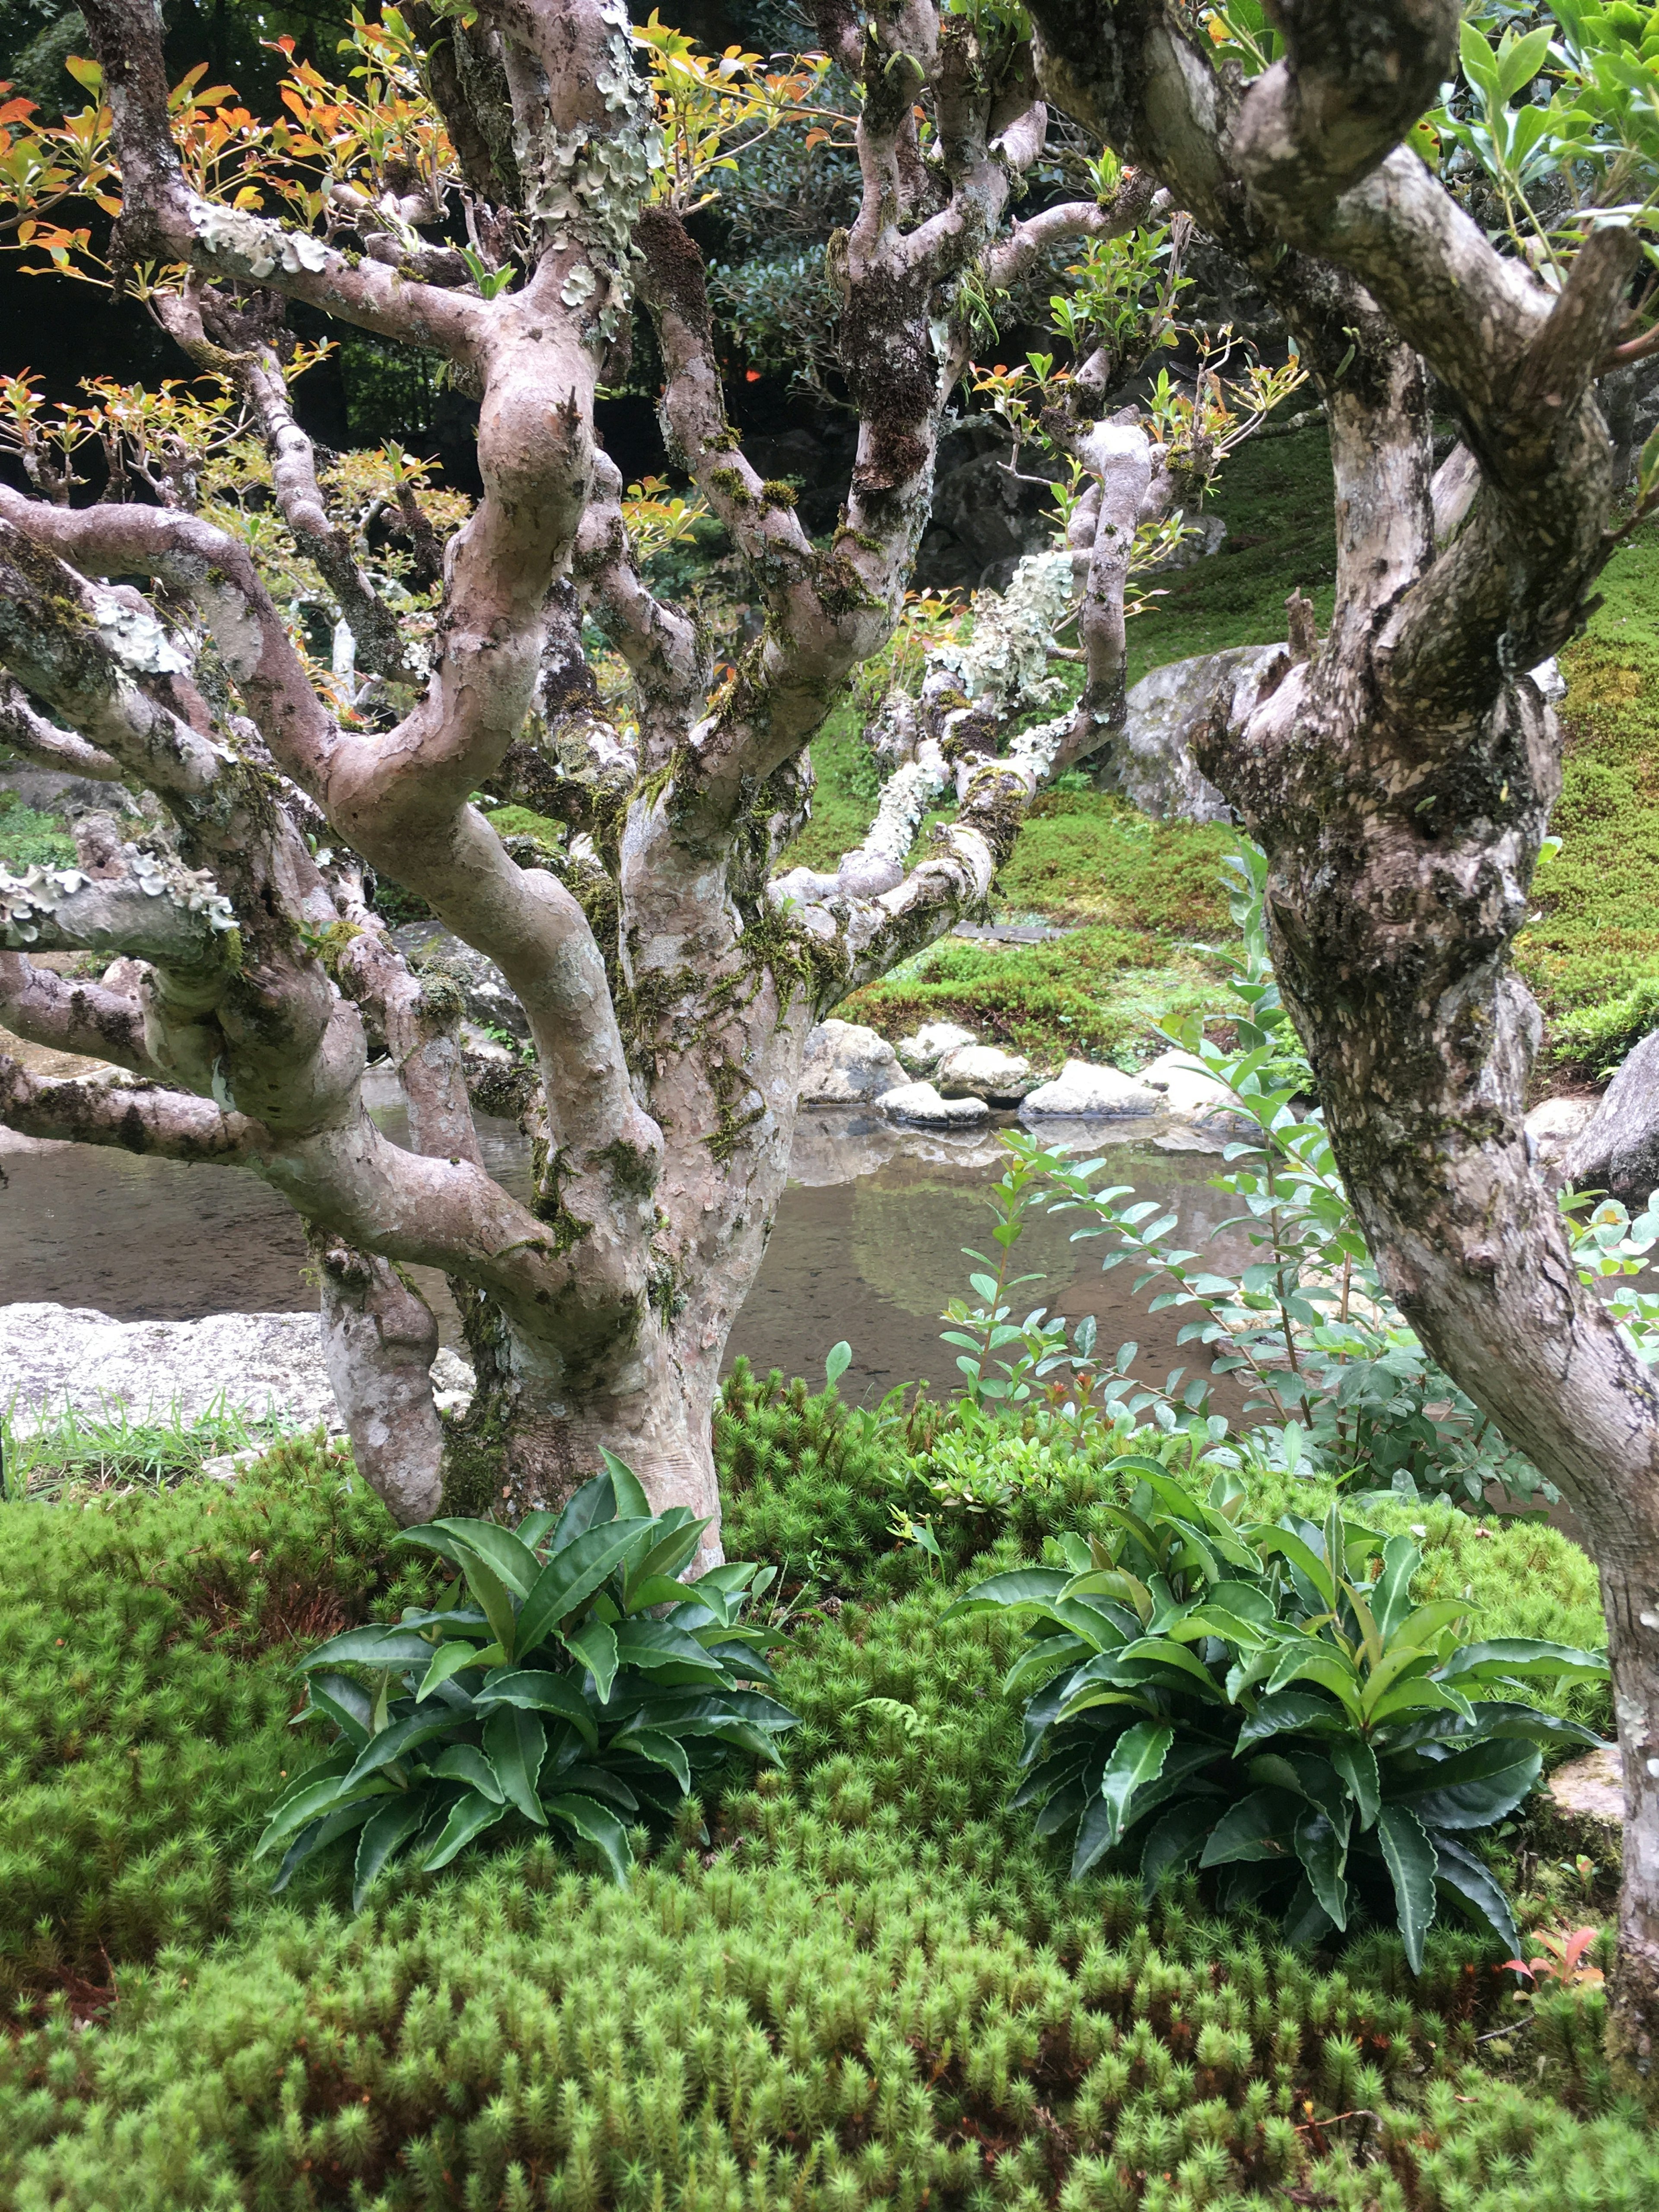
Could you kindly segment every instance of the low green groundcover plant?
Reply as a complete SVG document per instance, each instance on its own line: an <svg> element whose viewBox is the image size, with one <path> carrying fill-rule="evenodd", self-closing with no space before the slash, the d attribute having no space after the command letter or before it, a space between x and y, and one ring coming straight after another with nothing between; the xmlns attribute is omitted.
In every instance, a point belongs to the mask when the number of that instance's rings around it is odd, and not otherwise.
<svg viewBox="0 0 1659 2212"><path fill-rule="evenodd" d="M1296 1515L1241 1526L1244 1485L1224 1470L1204 1501L1152 1459L1127 1460L1139 1483L1127 1506L1103 1505L1110 1538L1061 1538L1069 1571L1023 1568L990 1578L956 1604L954 1615L1008 1608L1030 1617L1031 1643L1006 1677L1008 1692L1028 1692L1018 1804L1036 1806L1039 1833L1075 1829L1074 1880L1114 1851L1138 1863L1146 1897L1184 1869L1219 1869L1221 1904L1273 1910L1293 1942L1317 1942L1389 1898L1410 1966L1418 1972L1440 1896L1447 1896L1514 1948L1516 1923L1501 1887L1463 1836L1497 1826L1539 1780L1542 1745L1599 1742L1589 1729L1522 1701L1532 1683L1605 1679L1602 1656L1529 1638L1464 1642L1458 1631L1468 1607L1455 1598L1415 1604L1410 1588L1424 1557L1416 1541L1349 1522L1334 1503L1322 1528Z"/></svg>
<svg viewBox="0 0 1659 2212"><path fill-rule="evenodd" d="M318 1715L335 1724L340 1742L329 1759L296 1776L277 1802L256 1856L286 1846L274 1887L281 1890L304 1861L342 1838L356 1835L355 1905L396 1855L413 1845L428 1872L444 1867L472 1841L506 1821L556 1826L596 1847L619 1882L633 1863L628 1822L641 1817L670 1820L698 1772L738 1750L777 1764L775 1740L797 1717L747 1684L774 1680L763 1654L766 1631L741 1624L750 1594L770 1582L751 1565L724 1565L688 1584L678 1580L708 1524L682 1506L656 1516L632 1471L607 1453L607 1471L578 1489L559 1514L537 1510L510 1530L493 1522L450 1518L407 1530L400 1540L431 1550L457 1571L437 1603L336 1636L300 1662L310 1693L301 1720ZM335 1670L346 1664L372 1670L374 1688Z"/></svg>

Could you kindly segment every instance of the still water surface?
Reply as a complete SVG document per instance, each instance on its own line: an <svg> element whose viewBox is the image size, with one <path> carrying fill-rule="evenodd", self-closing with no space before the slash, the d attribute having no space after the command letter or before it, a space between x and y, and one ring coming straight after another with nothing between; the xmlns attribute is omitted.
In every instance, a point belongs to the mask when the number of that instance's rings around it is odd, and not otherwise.
<svg viewBox="0 0 1659 2212"><path fill-rule="evenodd" d="M985 1191L1000 1170L994 1139L900 1133L871 1117L832 1109L803 1115L787 1188L761 1271L732 1336L730 1356L744 1352L757 1368L818 1376L826 1348L844 1337L854 1352L842 1394L858 1402L924 1376L940 1384L954 1379L954 1350L939 1343L940 1310L948 1297L967 1292L964 1245L990 1249ZM0 1302L48 1301L96 1309L121 1320L192 1318L217 1312L306 1310L315 1297L300 1275L307 1254L298 1223L289 1206L246 1171L148 1159L98 1148L37 1143L0 1132ZM1075 1319L1094 1312L1106 1349L1133 1338L1141 1345L1141 1370L1158 1376L1191 1357L1175 1345L1182 1316L1150 1316L1131 1293L1132 1267L1101 1273L1105 1241L1074 1245L1072 1219L1036 1218L1018 1248L1021 1267L1047 1278L1016 1294L1017 1317L1041 1304ZM1068 1131L1066 1141L1110 1155L1109 1181L1178 1207L1188 1244L1203 1248L1237 1203L1206 1187L1220 1162L1201 1153L1157 1150L1152 1129L1097 1125ZM479 1118L486 1164L505 1187L528 1195L528 1148L514 1123ZM419 1271L440 1311L447 1342L459 1335L441 1278ZM400 1109L389 1105L376 1115L394 1139L403 1135Z"/></svg>

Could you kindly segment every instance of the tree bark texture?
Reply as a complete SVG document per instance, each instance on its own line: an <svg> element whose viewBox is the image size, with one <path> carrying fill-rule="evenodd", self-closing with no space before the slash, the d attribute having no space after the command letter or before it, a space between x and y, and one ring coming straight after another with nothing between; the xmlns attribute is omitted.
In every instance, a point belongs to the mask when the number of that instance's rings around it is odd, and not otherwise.
<svg viewBox="0 0 1659 2212"><path fill-rule="evenodd" d="M1592 390L1621 323L1636 247L1617 231L1591 236L1558 296L1492 246L1400 139L1452 68L1460 11L1452 0L1287 1L1274 11L1288 53L1247 88L1219 77L1164 0L1126 0L1104 12L1073 0L1032 0L1044 88L1146 169L1256 274L1294 331L1327 407L1336 480L1339 571L1331 633L1310 658L1271 669L1255 702L1211 729L1196 756L1270 857L1266 915L1282 988L1311 1058L1343 1176L1392 1293L1437 1360L1572 1501L1601 1571L1626 1791L1626 1873L1611 2034L1623 2077L1659 2106L1654 2038L1659 2018L1659 1400L1652 1377L1576 1274L1553 1197L1531 1170L1521 1117L1540 1018L1508 962L1559 777L1560 732L1526 671L1571 636L1607 550L1613 458ZM1434 479L1425 371L1458 417L1464 443Z"/></svg>
<svg viewBox="0 0 1659 2212"><path fill-rule="evenodd" d="M658 179L656 125L620 0L485 0L476 23L435 28L429 83L455 161L442 189L332 187L326 228L309 234L204 194L173 146L157 19L149 0L89 0L122 185L112 259L161 269L154 311L197 367L230 379L269 454L276 509L335 611L334 688L316 683L251 551L189 506L0 495L0 735L27 757L149 787L167 811L167 837L103 850L97 867L0 879L0 1017L23 1034L115 1063L118 1078L45 1083L0 1058L0 1114L19 1128L251 1168L289 1198L310 1226L321 1273L324 1343L362 1468L401 1519L557 1500L616 1450L659 1504L691 1504L720 1556L709 1418L725 1341L759 1263L787 1166L805 1032L849 989L928 943L985 897L1038 782L1121 729L1123 555L1157 472L1144 431L1079 429L1100 481L1074 559L1086 580L1091 684L1085 711L1049 741L999 753L995 715L950 750L958 816L920 866L906 870L907 836L798 898L769 880L811 804L809 744L854 670L890 640L928 510L941 418L968 361L967 287L1071 240L1109 238L1146 214L1145 182L1015 222L1011 207L1048 128L1026 48L921 0L834 42L859 90L860 214L836 257L846 374L861 418L848 507L827 550L805 535L787 487L762 480L728 422L701 254ZM398 511L441 598L431 648L413 647L337 516L286 392L286 302L438 356L479 402L480 501L441 551L413 489L399 484ZM725 676L692 614L652 592L629 550L619 476L594 434L593 398L637 290L657 325L665 436L748 564L766 627ZM411 975L363 894L363 864L404 884L506 975L531 1031L535 1190L521 1205L485 1174L471 1116L453 991ZM440 1267L459 1298L480 1385L470 1414L439 1425L428 1382L432 1317L399 1270ZM520 775L568 833L560 853L520 866L471 796ZM369 1040L386 1048L410 1109L409 1146L387 1142L362 1103ZM634 679L626 714L605 710L580 643L585 622L601 629ZM108 986L65 982L29 958L48 948L129 956ZM459 251L417 234L456 216L512 285L489 296Z"/></svg>

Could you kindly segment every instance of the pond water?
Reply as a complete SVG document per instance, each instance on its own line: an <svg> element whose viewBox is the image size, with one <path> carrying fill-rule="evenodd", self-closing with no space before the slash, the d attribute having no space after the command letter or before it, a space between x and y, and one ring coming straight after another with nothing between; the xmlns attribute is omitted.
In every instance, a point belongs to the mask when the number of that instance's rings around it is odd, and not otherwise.
<svg viewBox="0 0 1659 2212"><path fill-rule="evenodd" d="M820 1377L826 1349L846 1338L854 1354L842 1391L853 1401L872 1401L894 1385L927 1376L939 1385L955 1379L954 1350L939 1343L940 1312L948 1297L968 1292L963 1245L990 1249L985 1191L1001 1169L994 1135L944 1136L896 1130L875 1117L829 1109L803 1115L787 1188L760 1273L732 1336L728 1358L745 1353L757 1367ZM189 1319L218 1312L305 1310L315 1302L301 1273L307 1251L295 1215L250 1173L139 1158L113 1150L37 1142L0 1131L0 1300L92 1307L123 1321ZM1092 1311L1107 1351L1132 1338L1141 1346L1140 1371L1158 1378L1191 1357L1175 1344L1181 1316L1150 1316L1132 1293L1133 1268L1100 1271L1106 1241L1073 1245L1070 1221L1037 1218L1019 1247L1021 1269L1046 1276L1015 1296L1017 1316L1042 1304L1075 1320ZM1156 1126L1105 1125L1057 1130L1069 1148L1110 1152L1110 1180L1178 1207L1188 1244L1204 1246L1236 1204L1206 1186L1219 1161L1201 1152L1157 1149ZM514 1123L479 1118L485 1163L507 1188L528 1195L528 1147ZM417 1270L439 1312L445 1341L459 1340L459 1325L441 1276ZM394 1139L403 1136L401 1109L388 1102L376 1114Z"/></svg>

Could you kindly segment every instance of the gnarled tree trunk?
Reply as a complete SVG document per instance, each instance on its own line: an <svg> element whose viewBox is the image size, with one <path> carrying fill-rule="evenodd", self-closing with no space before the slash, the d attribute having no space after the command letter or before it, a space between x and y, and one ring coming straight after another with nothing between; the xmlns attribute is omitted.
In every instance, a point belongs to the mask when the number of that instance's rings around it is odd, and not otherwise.
<svg viewBox="0 0 1659 2212"><path fill-rule="evenodd" d="M1331 422L1340 562L1332 630L1313 659L1270 672L1254 704L1198 748L1199 759L1270 856L1266 914L1282 987L1316 1072L1337 1158L1390 1291L1440 1364L1571 1498L1601 1571L1626 1784L1626 1869L1611 2034L1623 2077L1659 2102L1659 1396L1654 1380L1575 1272L1553 1200L1531 1170L1521 1117L1539 1017L1507 963L1559 777L1560 736L1549 708L1525 674L1571 635L1607 550L1613 455L1591 390L1618 334L1638 250L1626 234L1592 233L1558 295L1498 252L1400 140L1452 70L1461 11L1454 0L1284 0L1273 10L1289 51L1247 89L1219 78L1166 0L1032 0L1044 88L1155 174L1212 234L1250 264L1296 332ZM1433 477L1425 368L1461 422L1464 444Z"/></svg>

